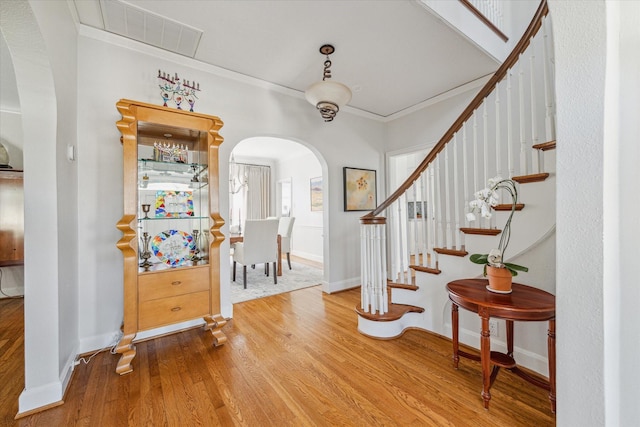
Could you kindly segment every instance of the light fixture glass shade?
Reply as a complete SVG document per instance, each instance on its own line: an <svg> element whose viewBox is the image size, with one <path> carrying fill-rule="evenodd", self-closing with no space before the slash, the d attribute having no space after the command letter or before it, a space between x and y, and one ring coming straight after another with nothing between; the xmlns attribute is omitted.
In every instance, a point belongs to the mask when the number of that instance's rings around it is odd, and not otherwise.
<svg viewBox="0 0 640 427"><path fill-rule="evenodd" d="M334 81L324 80L310 85L305 92L305 97L312 105L317 106L321 103L329 103L341 107L347 104L351 100L352 94L349 88L345 85Z"/></svg>

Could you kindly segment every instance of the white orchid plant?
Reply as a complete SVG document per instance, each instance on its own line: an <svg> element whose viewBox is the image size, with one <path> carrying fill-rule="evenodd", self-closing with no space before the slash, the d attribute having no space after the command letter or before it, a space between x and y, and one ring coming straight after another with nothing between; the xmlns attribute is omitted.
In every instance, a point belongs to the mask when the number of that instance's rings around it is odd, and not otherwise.
<svg viewBox="0 0 640 427"><path fill-rule="evenodd" d="M529 268L515 264L503 262L504 254L509 243L511 231L511 221L516 208L518 197L517 189L514 181L498 176L488 180L489 187L478 191L474 194L475 198L469 204L470 211L467 215L467 220L471 222L476 220L476 213L478 213L484 218L491 218L493 213L491 209L498 204L500 197L498 191L504 189L511 195L512 203L511 212L507 221L501 234L499 245L497 249L493 249L487 254L474 254L470 256L470 261L474 263L484 265L483 275L486 276L486 265L498 268L507 268L510 272L512 276L517 276L519 271L527 272Z"/></svg>

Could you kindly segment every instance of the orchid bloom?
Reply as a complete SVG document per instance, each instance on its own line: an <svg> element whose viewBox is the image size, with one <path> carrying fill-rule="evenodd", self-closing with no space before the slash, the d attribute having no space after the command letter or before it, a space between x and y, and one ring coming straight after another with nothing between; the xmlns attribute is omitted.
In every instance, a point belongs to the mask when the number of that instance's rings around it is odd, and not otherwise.
<svg viewBox="0 0 640 427"><path fill-rule="evenodd" d="M481 217L486 218L491 218L492 214L492 207L494 207L499 203L500 199L498 192L499 189L504 189L510 193L512 201L512 210L503 230L498 248L491 251L488 258L490 265L498 265L502 263L503 254L509 242L510 236L510 227L511 221L517 202L518 196L514 181L510 179L503 179L500 175L488 180L489 187L478 191L474 195L475 199L469 202L470 211L465 215L469 222L476 220L476 213L480 213Z"/></svg>

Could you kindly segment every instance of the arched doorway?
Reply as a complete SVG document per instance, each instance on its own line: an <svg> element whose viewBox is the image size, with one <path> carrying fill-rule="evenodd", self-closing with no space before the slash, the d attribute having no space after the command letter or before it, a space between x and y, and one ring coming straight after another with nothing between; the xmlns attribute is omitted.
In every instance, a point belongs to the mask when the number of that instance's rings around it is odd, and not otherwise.
<svg viewBox="0 0 640 427"><path fill-rule="evenodd" d="M290 257L293 270L288 269L288 262L283 262L283 273L279 283L286 283L296 273L296 269L305 269L311 279L299 284L302 288L309 283L320 284L324 276L324 238L325 217L323 199L325 186L323 186L324 176L322 158L304 143L290 139L269 136L265 137L253 137L242 140L233 148L229 160L229 218L230 230L235 231L242 230L242 222L248 218L253 219L263 217L286 217L295 218L293 228ZM246 168L269 168L270 183L268 188L263 190L268 207L267 212L252 212L245 199L248 193ZM238 284L231 281L232 295L238 295L234 291Z"/></svg>

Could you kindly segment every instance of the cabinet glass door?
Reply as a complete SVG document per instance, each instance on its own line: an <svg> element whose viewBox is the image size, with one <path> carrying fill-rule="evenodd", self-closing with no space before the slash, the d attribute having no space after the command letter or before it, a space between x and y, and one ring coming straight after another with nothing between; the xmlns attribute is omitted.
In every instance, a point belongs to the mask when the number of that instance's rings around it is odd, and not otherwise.
<svg viewBox="0 0 640 427"><path fill-rule="evenodd" d="M207 150L207 134L201 131L143 122L139 122L137 139L138 167L138 251L140 272L209 264L209 255L210 228Z"/></svg>

